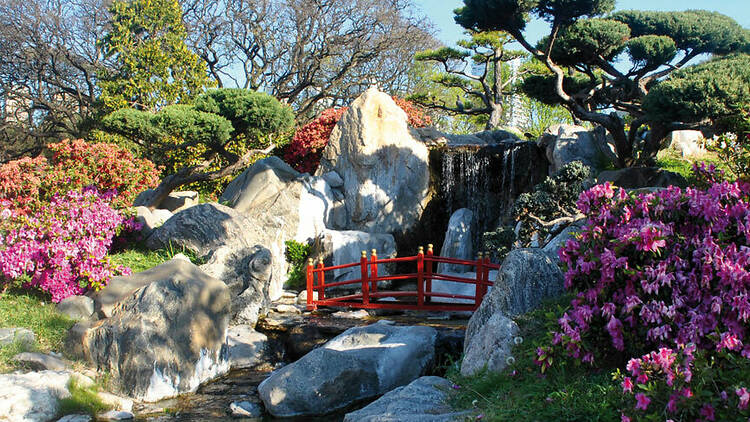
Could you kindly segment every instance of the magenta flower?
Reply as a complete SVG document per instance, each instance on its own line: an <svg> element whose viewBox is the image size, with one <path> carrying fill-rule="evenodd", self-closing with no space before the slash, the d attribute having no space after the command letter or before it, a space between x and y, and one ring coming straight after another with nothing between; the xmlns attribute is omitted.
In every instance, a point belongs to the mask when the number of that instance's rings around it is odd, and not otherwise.
<svg viewBox="0 0 750 422"><path fill-rule="evenodd" d="M637 403L635 407L637 409L643 410L647 410L648 406L651 401L645 394L641 393L636 393L635 398Z"/></svg>

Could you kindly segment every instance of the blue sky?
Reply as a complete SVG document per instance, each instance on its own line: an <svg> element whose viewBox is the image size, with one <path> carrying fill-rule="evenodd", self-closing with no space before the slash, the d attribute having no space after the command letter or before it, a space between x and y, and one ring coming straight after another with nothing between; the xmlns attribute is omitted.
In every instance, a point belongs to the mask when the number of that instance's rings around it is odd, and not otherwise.
<svg viewBox="0 0 750 422"><path fill-rule="evenodd" d="M741 25L746 28L750 28L750 2L746 0L714 0L710 1L700 0L628 0L626 1L617 1L617 9L670 10L703 9L720 12L733 18ZM415 2L434 23L438 30L438 38L446 44L451 45L461 38L463 29L453 21L453 10L463 5L463 0L415 0ZM527 37L530 41L534 42L547 33L547 25L540 21L532 21L527 27Z"/></svg>

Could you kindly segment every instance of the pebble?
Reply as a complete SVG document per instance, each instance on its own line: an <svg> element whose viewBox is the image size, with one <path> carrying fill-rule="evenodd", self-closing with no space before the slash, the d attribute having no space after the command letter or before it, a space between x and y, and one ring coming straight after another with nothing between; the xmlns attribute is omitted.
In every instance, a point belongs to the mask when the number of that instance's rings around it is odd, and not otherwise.
<svg viewBox="0 0 750 422"><path fill-rule="evenodd" d="M230 404L230 410L233 416L240 417L260 418L263 414L263 408L259 404L246 401L235 401Z"/></svg>

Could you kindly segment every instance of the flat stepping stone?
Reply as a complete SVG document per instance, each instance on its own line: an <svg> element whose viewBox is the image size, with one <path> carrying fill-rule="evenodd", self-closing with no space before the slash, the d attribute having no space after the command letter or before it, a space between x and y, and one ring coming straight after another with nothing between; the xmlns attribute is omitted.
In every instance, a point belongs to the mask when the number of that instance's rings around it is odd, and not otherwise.
<svg viewBox="0 0 750 422"><path fill-rule="evenodd" d="M17 362L25 365L36 371L45 370L61 371L69 368L69 364L57 357L47 354L32 352L24 352L18 354L13 357L13 360Z"/></svg>

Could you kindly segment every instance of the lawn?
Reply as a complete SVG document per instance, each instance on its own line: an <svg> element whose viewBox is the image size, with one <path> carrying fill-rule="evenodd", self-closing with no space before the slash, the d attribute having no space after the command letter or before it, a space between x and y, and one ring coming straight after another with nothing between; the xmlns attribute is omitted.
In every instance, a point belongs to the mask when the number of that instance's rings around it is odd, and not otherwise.
<svg viewBox="0 0 750 422"><path fill-rule="evenodd" d="M536 347L549 344L550 338L548 334L569 302L570 297L545 304L542 308L515 319L519 326L523 342L514 348L515 363L501 373L485 373L470 377L459 376L457 365L450 369L448 376L455 384L457 393L452 404L457 408L463 409L474 408L483 421L619 421L623 397L620 386L611 379L615 368L599 369L577 365L571 362L554 362L553 367L543 374L533 361Z"/></svg>
<svg viewBox="0 0 750 422"><path fill-rule="evenodd" d="M10 372L18 367L10 360L18 353L25 351L51 352L49 351L61 352L67 330L76 322L57 312L54 304L41 295L26 291L12 290L6 290L0 294L0 328L23 327L32 330L36 336L36 341L34 345L27 346L18 343L14 343L0 348L0 373Z"/></svg>

